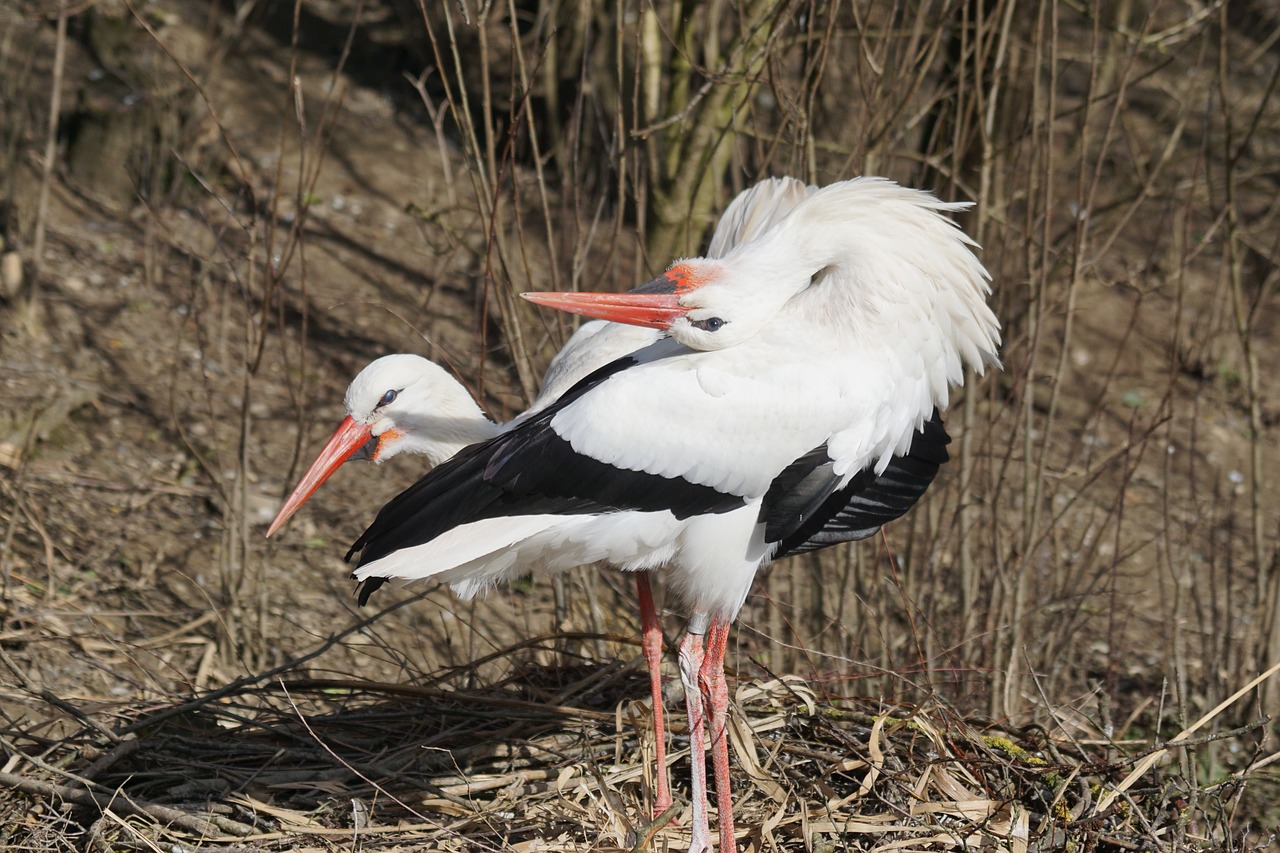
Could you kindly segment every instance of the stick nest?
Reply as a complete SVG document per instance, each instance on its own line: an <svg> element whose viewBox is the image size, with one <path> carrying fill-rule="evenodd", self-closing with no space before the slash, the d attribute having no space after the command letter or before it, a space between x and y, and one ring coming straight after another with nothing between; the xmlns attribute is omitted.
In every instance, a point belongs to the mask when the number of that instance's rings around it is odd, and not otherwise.
<svg viewBox="0 0 1280 853"><path fill-rule="evenodd" d="M643 681L633 668L610 664L540 667L512 663L513 676L491 687L452 689L340 679L278 679L184 702L80 709L48 695L64 712L64 736L50 737L48 724L3 733L10 758L0 779L8 789L0 803L0 838L10 850L280 851L285 850L684 850L688 843L688 736L677 707L670 707L671 773L677 804L668 814L650 820L652 737ZM945 706L889 707L865 700L825 701L797 678L741 682L734 693L730 735L740 849L785 851L916 850L1100 851L1246 849L1230 842L1229 812L1248 777L1241 774L1207 787L1191 787L1175 762L1157 763L1131 783L1126 778L1152 745L1124 754L1115 744L1050 738L1044 730L1002 731L961 719ZM1194 745L1158 747L1185 762Z"/></svg>

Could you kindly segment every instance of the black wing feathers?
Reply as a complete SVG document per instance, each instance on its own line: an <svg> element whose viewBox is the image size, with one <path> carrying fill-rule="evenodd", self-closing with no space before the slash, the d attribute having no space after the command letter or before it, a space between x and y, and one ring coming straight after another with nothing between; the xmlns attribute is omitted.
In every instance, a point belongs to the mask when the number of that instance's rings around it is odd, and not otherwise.
<svg viewBox="0 0 1280 853"><path fill-rule="evenodd" d="M761 516L766 525L765 538L767 542L780 542L790 536L816 513L838 487L840 478L834 475L832 463L825 442L796 460L773 480L762 504Z"/></svg>
<svg viewBox="0 0 1280 853"><path fill-rule="evenodd" d="M358 565L364 565L402 548L422 544L461 524L506 515L525 515L548 512L567 514L602 511L610 508L586 497L572 497L553 494L518 494L487 482L482 475L494 444L492 440L471 447L434 469L384 506L373 522L350 549L347 560L360 550Z"/></svg>
<svg viewBox="0 0 1280 853"><path fill-rule="evenodd" d="M700 514L722 512L742 506L745 502L741 496L721 492L713 487L691 483L685 480L619 468L578 453L551 428L547 427L524 436L517 451L494 459L483 474L487 481L514 494L540 494L572 501L589 497L591 505L576 511L599 511L604 508L646 511L671 511L679 520Z"/></svg>
<svg viewBox="0 0 1280 853"><path fill-rule="evenodd" d="M834 491L835 482L825 447L816 449L797 462L774 482L762 508L762 518L766 524L766 541L779 543L774 559L872 536L884 524L901 517L919 500L949 457L946 448L950 441L937 410L913 437L910 451L904 456L893 458L883 473L877 476L869 469L859 473L842 489ZM807 470L795 470L805 459L809 460Z"/></svg>

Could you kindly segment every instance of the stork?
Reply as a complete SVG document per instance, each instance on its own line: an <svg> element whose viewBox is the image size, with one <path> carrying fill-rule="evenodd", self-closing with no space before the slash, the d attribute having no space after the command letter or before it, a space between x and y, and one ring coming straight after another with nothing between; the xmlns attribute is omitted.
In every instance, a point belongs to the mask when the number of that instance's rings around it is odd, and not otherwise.
<svg viewBox="0 0 1280 853"><path fill-rule="evenodd" d="M811 191L786 216L718 258L688 259L631 294L561 294L530 297L543 304L667 331L667 337L594 371L550 404L490 440L464 449L386 505L351 549L362 602L384 581L438 578L466 594L529 570L553 570L602 559L629 571L665 566L670 588L693 613L679 656L693 745L693 852L710 849L702 747L702 691L709 700L721 850L734 848L725 725L728 700L723 668L728 631L760 566L783 554L862 538L915 504L945 457L946 435L937 417L968 368L980 373L998 362L999 324L986 303L990 282L968 239L943 213L963 208L879 178L860 178Z"/></svg>
<svg viewBox="0 0 1280 853"><path fill-rule="evenodd" d="M467 446L496 437L511 425L544 409L585 376L618 358L657 341L663 333L646 327L595 321L582 325L551 362L532 407L510 424L498 424L488 418L461 383L439 365L414 354L394 354L378 358L363 369L349 385L344 400L346 416L284 503L267 531L268 538L281 528L340 466L349 460L368 460L378 464L401 453L423 454L434 468ZM708 257L719 257L739 243L752 238L790 211L809 190L801 181L785 178L764 180L736 196L719 221L707 248ZM642 648L648 669L655 738L655 812L661 814L673 804L666 771L666 748L660 667L663 636L654 604L649 572L635 572L642 628Z"/></svg>

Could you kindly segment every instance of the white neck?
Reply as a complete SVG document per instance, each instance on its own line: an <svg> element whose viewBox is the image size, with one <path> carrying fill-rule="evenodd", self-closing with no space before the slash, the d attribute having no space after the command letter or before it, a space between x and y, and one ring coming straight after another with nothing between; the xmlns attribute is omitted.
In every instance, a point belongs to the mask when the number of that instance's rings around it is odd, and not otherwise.
<svg viewBox="0 0 1280 853"><path fill-rule="evenodd" d="M450 458L466 446L492 438L502 432L502 426L488 419L464 390L459 398L447 406L440 406L431 412L401 414L397 425L405 435L396 451L416 453L426 456L433 467Z"/></svg>

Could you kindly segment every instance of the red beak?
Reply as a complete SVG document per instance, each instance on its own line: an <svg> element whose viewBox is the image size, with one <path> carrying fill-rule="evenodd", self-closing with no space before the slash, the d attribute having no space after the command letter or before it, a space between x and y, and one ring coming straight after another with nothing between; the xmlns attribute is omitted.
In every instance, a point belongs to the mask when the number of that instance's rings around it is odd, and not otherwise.
<svg viewBox="0 0 1280 853"><path fill-rule="evenodd" d="M604 320L665 330L689 311L678 302L681 295L699 286L700 282L692 278L684 264L678 264L659 277L627 293L573 292L527 292L520 295L526 299L539 305Z"/></svg>
<svg viewBox="0 0 1280 853"><path fill-rule="evenodd" d="M371 439L370 426L358 423L349 416L344 419L288 498L269 528L266 535L270 536L286 523L289 519L332 474L339 467L362 448Z"/></svg>
<svg viewBox="0 0 1280 853"><path fill-rule="evenodd" d="M685 314L687 310L679 305L675 294L655 294L575 292L525 292L520 295L530 301L542 306L604 320L665 330L670 328L674 321Z"/></svg>

